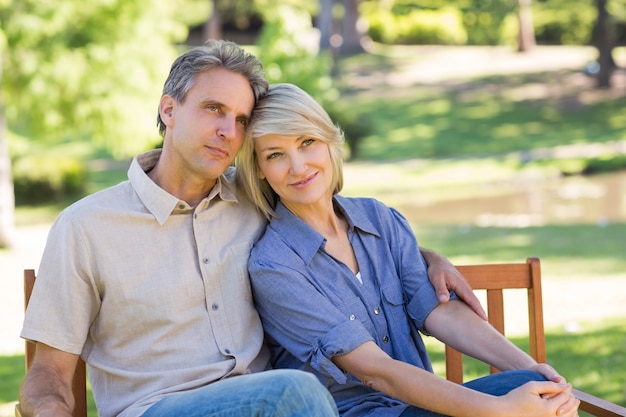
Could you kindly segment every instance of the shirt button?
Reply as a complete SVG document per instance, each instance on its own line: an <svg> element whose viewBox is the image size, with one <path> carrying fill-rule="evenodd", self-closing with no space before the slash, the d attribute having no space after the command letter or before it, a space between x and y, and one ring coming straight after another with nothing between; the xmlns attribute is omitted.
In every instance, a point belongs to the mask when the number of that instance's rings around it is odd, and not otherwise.
<svg viewBox="0 0 626 417"><path fill-rule="evenodd" d="M181 210L185 209L185 205L183 204L179 204L178 208Z"/></svg>
<svg viewBox="0 0 626 417"><path fill-rule="evenodd" d="M375 307L374 310L373 309L375 315L379 315L380 313L380 309L379 307Z"/></svg>
<svg viewBox="0 0 626 417"><path fill-rule="evenodd" d="M213 312L214 311L218 310L219 307L218 304L212 304L211 309L212 307Z"/></svg>
<svg viewBox="0 0 626 417"><path fill-rule="evenodd" d="M388 336L384 336L382 340L384 342L382 343L387 343L389 342L389 338Z"/></svg>
<svg viewBox="0 0 626 417"><path fill-rule="evenodd" d="M223 351L227 354L230 354L231 353L230 349L226 349Z"/></svg>
<svg viewBox="0 0 626 417"><path fill-rule="evenodd" d="M356 316L353 314L352 313L349 317L349 318L351 321L356 319Z"/></svg>
<svg viewBox="0 0 626 417"><path fill-rule="evenodd" d="M209 263L209 259L205 257L205 258L202 259L202 261L204 264L208 264Z"/></svg>

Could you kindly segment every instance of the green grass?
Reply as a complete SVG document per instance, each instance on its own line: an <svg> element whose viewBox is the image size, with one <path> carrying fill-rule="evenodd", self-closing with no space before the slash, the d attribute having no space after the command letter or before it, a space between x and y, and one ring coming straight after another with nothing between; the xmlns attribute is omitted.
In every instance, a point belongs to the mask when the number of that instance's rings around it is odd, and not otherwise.
<svg viewBox="0 0 626 417"><path fill-rule="evenodd" d="M513 262L522 260L529 256L536 256L542 259L542 271L545 278L566 280L573 277L617 276L621 274L622 280L626 269L626 259L623 255L626 251L626 223L612 224L606 227L599 227L595 225L548 225L540 227L514 228L465 226L425 225L415 221L412 225L421 245L441 252L457 263Z"/></svg>
<svg viewBox="0 0 626 417"><path fill-rule="evenodd" d="M537 148L625 140L626 114L619 111L626 103L626 97L622 94L600 96L598 91L583 85L586 77L579 71L569 70L501 75L496 74L468 79L430 84L417 82L398 88L375 82L356 87L352 79L359 74L391 73L407 64L408 59L413 64L419 61L419 49L406 51L401 58L381 54L376 56L359 55L343 62L341 84L345 90L340 104L348 111L357 111L367 114L373 132L362 141L359 159L368 161L401 160L415 158L440 158L497 155Z"/></svg>
<svg viewBox="0 0 626 417"><path fill-rule="evenodd" d="M548 330L546 334L546 343L548 362L578 389L620 405L626 406L626 387L622 384L626 379L626 323L623 319L615 318L599 326L595 324L583 324L580 331L574 333L552 330ZM426 342L435 372L445 378L445 367L443 345L437 341L429 338ZM464 373L466 381L489 373L489 368L484 363L470 358L465 358L464 365ZM511 337L512 341L523 350L528 351L528 339L521 337Z"/></svg>

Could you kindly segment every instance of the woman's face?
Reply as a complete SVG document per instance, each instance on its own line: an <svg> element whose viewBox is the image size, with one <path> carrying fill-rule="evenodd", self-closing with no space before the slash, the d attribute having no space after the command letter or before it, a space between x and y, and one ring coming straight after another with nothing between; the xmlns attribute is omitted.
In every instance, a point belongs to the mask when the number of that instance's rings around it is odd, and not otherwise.
<svg viewBox="0 0 626 417"><path fill-rule="evenodd" d="M289 135L266 135L256 139L254 143L261 178L265 178L284 204L289 206L314 204L320 201L328 202L332 195L331 183L332 185L333 172L329 149L327 143L309 136Z"/></svg>

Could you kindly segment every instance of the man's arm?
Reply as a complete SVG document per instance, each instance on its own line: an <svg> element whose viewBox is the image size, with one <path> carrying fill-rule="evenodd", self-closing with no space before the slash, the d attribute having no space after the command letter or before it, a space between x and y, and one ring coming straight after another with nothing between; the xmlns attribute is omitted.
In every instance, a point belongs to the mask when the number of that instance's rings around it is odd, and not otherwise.
<svg viewBox="0 0 626 417"><path fill-rule="evenodd" d="M74 400L72 392L72 380L79 356L56 349L38 342L34 360L25 378L20 391L20 410L23 417L36 416L42 416L71 417L74 406Z"/></svg>
<svg viewBox="0 0 626 417"><path fill-rule="evenodd" d="M420 252L424 258L428 266L428 276L437 293L440 302L445 303L449 302L450 296L449 291L452 290L476 312L476 314L484 320L488 319L485 311L467 281L450 261L443 256L431 250L420 247Z"/></svg>

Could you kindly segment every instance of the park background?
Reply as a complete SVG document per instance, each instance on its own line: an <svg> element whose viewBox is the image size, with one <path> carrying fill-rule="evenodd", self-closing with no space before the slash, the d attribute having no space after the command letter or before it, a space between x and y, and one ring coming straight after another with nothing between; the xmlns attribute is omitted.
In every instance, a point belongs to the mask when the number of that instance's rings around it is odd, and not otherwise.
<svg viewBox="0 0 626 417"><path fill-rule="evenodd" d="M49 226L60 210L81 196L124 180L131 155L159 145L155 119L161 87L174 56L210 36L235 40L263 59L270 82L295 82L315 96L345 130L348 144L345 195L372 196L400 209L410 221L421 245L446 254L454 263L511 262L538 255L542 261L548 360L576 387L626 406L626 90L626 0L489 0L269 1L176 0L171 2L128 0L62 1L0 0L0 47L2 63L2 91L0 131L0 238L5 249L0 249L0 417L11 416L23 373L23 341L19 339L23 308L21 270L37 267ZM514 341L524 346L523 297L513 293L506 298L513 317L505 324ZM440 346L430 343L431 354L441 370ZM469 378L485 370L476 364L469 369Z"/></svg>

